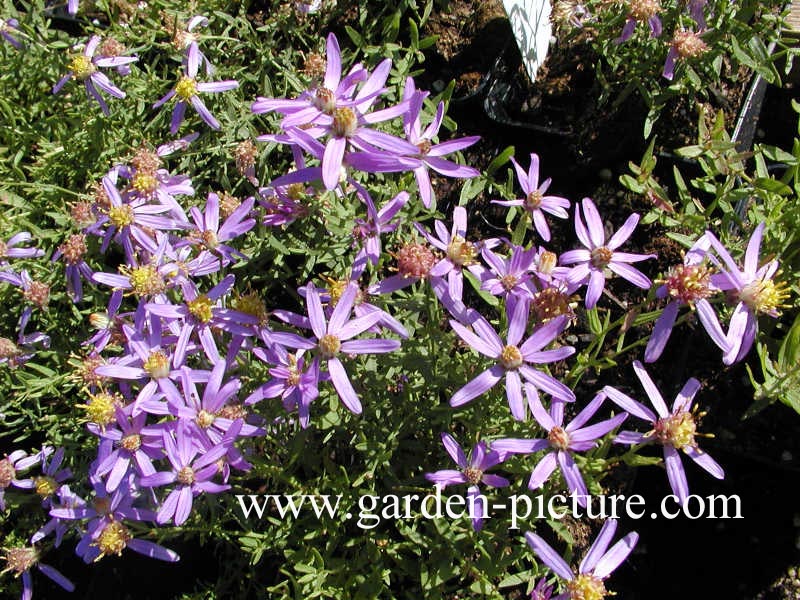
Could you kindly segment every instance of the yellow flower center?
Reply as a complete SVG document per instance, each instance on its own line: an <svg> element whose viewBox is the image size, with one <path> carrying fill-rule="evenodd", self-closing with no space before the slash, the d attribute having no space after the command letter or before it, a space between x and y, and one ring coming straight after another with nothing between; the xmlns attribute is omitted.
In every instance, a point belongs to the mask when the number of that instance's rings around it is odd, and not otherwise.
<svg viewBox="0 0 800 600"><path fill-rule="evenodd" d="M330 115L334 114L335 108L335 94L329 89L320 87L316 91L315 97L313 102L315 107L319 110Z"/></svg>
<svg viewBox="0 0 800 600"><path fill-rule="evenodd" d="M8 487L17 474L14 467L9 458L5 458L0 461L0 489L4 489Z"/></svg>
<svg viewBox="0 0 800 600"><path fill-rule="evenodd" d="M301 374L297 367L297 359L295 355L291 354L288 357L289 365L288 369L289 371L289 375L287 378L287 385L291 386L295 386L299 384L301 376Z"/></svg>
<svg viewBox="0 0 800 600"><path fill-rule="evenodd" d="M507 370L515 370L523 364L523 357L518 347L511 345L506 345L501 352L499 359L499 361L502 367Z"/></svg>
<svg viewBox="0 0 800 600"><path fill-rule="evenodd" d="M166 283L156 267L152 265L144 265L139 267L121 267L120 271L129 277L131 287L134 294L140 296L153 295L161 293L166 289Z"/></svg>
<svg viewBox="0 0 800 600"><path fill-rule="evenodd" d="M72 57L68 68L72 73L73 78L81 81L86 79L96 72L97 69L90 59L82 54L77 54Z"/></svg>
<svg viewBox="0 0 800 600"><path fill-rule="evenodd" d="M128 205L124 205L120 206L112 206L108 211L108 216L111 223L118 228L120 228L131 225L135 219L134 211L132 207Z"/></svg>
<svg viewBox="0 0 800 600"><path fill-rule="evenodd" d="M86 412L87 420L103 427L111 423L115 420L116 407L121 404L121 396L117 395L113 395L105 392L101 392L97 394L90 394L90 403L85 405L81 404L75 406L82 409Z"/></svg>
<svg viewBox="0 0 800 600"><path fill-rule="evenodd" d="M47 476L38 476L34 478L34 482L36 493L43 498L46 498L55 493L59 486L58 485L54 478Z"/></svg>
<svg viewBox="0 0 800 600"><path fill-rule="evenodd" d="M358 120L354 111L350 108L345 107L343 108L334 109L332 129L334 137L351 137L357 128L358 124Z"/></svg>
<svg viewBox="0 0 800 600"><path fill-rule="evenodd" d="M591 251L590 260L593 266L599 269L603 269L611 262L614 252L607 247L603 246L594 249Z"/></svg>
<svg viewBox="0 0 800 600"><path fill-rule="evenodd" d="M175 89L176 96L182 100L187 101L197 94L197 84L195 80L187 76L182 76L178 83L176 84Z"/></svg>
<svg viewBox="0 0 800 600"><path fill-rule="evenodd" d="M667 278L662 282L667 286L668 294L673 298L679 300L684 303L688 303L708 297L711 293L709 286L711 273L710 269L704 265L678 265L671 268Z"/></svg>
<svg viewBox="0 0 800 600"><path fill-rule="evenodd" d="M130 452L136 452L141 446L141 438L139 434L131 434L122 438L120 442L120 446L124 449Z"/></svg>
<svg viewBox="0 0 800 600"><path fill-rule="evenodd" d="M536 209L540 208L543 199L543 195L539 191L535 190L527 194L524 200L523 205L528 211L532 211Z"/></svg>
<svg viewBox="0 0 800 600"><path fill-rule="evenodd" d="M204 429L210 427L213 423L215 419L215 415L203 409L204 410L199 411L195 419L198 426Z"/></svg>
<svg viewBox="0 0 800 600"><path fill-rule="evenodd" d="M638 21L646 21L651 17L659 13L662 9L659 0L629 0L629 9L631 17Z"/></svg>
<svg viewBox="0 0 800 600"><path fill-rule="evenodd" d="M176 479L180 484L187 485L192 485L195 481L195 474L193 470L190 466L185 466L179 470L177 474Z"/></svg>
<svg viewBox="0 0 800 600"><path fill-rule="evenodd" d="M561 450L565 450L569 447L570 439L569 434L561 426L555 426L548 432L548 441L552 447Z"/></svg>
<svg viewBox="0 0 800 600"><path fill-rule="evenodd" d="M479 469L472 467L467 467L463 472L469 484L474 485L478 485L481 481L483 476L483 472Z"/></svg>
<svg viewBox="0 0 800 600"><path fill-rule="evenodd" d="M461 266L469 265L474 263L477 250L474 244L465 240L464 238L458 235L454 235L449 244L447 250L447 256L454 265Z"/></svg>
<svg viewBox="0 0 800 600"><path fill-rule="evenodd" d="M261 298L258 293L254 291L250 291L235 298L232 303L235 310L258 318L260 323L266 323L269 317L269 313L264 302Z"/></svg>
<svg viewBox="0 0 800 600"><path fill-rule="evenodd" d="M567 590L570 600L601 600L606 597L609 593L605 588L602 580L592 575L586 574L579 574L567 584Z"/></svg>
<svg viewBox="0 0 800 600"><path fill-rule="evenodd" d="M164 352L160 350L156 350L151 353L142 368L154 379L160 379L168 377L170 373L169 363L169 359Z"/></svg>
<svg viewBox="0 0 800 600"><path fill-rule="evenodd" d="M777 284L771 279L763 280L759 279L752 282L743 288L739 293L739 299L747 305L753 312L767 314L771 316L778 316L779 309L789 306L784 302L789 298L790 293L786 284L782 282Z"/></svg>
<svg viewBox="0 0 800 600"><path fill-rule="evenodd" d="M118 521L113 521L106 525L94 544L97 546L101 553L100 557L113 554L119 556L133 537L127 527Z"/></svg>
<svg viewBox="0 0 800 600"><path fill-rule="evenodd" d="M515 275L509 274L504 276L499 280L504 290L510 291L517 285L518 279Z"/></svg>
<svg viewBox="0 0 800 600"><path fill-rule="evenodd" d="M16 547L12 548L8 548L4 550L5 554L4 558L8 566L2 571L13 571L18 576L30 570L37 563L39 558L36 549L32 547Z"/></svg>
<svg viewBox="0 0 800 600"><path fill-rule="evenodd" d="M134 190L143 195L148 196L152 195L158 187L158 179L154 174L146 172L137 172L132 179L131 186Z"/></svg>
<svg viewBox="0 0 800 600"><path fill-rule="evenodd" d="M186 302L189 311L196 319L202 323L207 323L211 320L213 315L212 310L213 302L205 295L201 295L194 300Z"/></svg>
<svg viewBox="0 0 800 600"><path fill-rule="evenodd" d="M341 343L338 337L330 334L325 334L319 341L318 346L322 357L326 359L332 358L337 355L341 347Z"/></svg>
<svg viewBox="0 0 800 600"><path fill-rule="evenodd" d="M682 449L695 447L696 424L693 414L686 411L680 411L680 412L658 420L655 425L654 432L659 442L663 445L670 445L677 449Z"/></svg>

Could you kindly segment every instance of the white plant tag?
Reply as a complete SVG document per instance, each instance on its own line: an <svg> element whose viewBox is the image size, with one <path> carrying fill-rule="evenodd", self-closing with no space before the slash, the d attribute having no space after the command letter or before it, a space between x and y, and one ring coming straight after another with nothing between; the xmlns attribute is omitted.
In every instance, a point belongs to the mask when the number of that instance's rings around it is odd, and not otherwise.
<svg viewBox="0 0 800 600"><path fill-rule="evenodd" d="M544 62L547 54L552 33L550 18L551 11L550 0L503 0L503 5L510 22L527 72L531 82L535 82L538 69Z"/></svg>

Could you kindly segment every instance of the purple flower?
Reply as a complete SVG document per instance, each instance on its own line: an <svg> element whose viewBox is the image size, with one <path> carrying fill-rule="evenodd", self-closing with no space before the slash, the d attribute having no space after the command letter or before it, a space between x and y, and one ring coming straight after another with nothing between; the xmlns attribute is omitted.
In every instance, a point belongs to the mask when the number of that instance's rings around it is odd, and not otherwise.
<svg viewBox="0 0 800 600"><path fill-rule="evenodd" d="M562 360L576 352L572 346L566 346L552 350L542 350L565 330L568 319L562 316L550 321L535 331L523 344L519 345L528 324L528 304L522 300L516 304L515 309L509 320L507 339L505 344L484 317L474 311L470 312L472 331L457 321L450 320L451 326L463 341L478 352L495 360L495 365L483 372L452 395L450 406L459 407L489 390L504 377L508 401L513 417L518 420L524 420L526 415L522 394L521 374L530 384L533 397L537 397L536 388L568 403L575 400L575 395L568 387L554 378L528 364L545 364Z"/></svg>
<svg viewBox="0 0 800 600"><path fill-rule="evenodd" d="M285 346L310 350L314 349L317 353L310 367L311 371L318 374L320 366L324 363L327 367L330 378L341 400L352 413L359 415L362 411L362 405L348 377L343 364L339 358L339 353L352 354L383 353L393 352L400 347L400 341L388 339L365 339L351 340L355 336L367 330L381 320L383 315L380 311L371 312L363 316L349 319L358 291L358 286L350 283L339 299L331 315L330 319L326 319L318 292L313 284L309 283L306 287L306 299L309 321L316 340L307 340L296 335L278 332L272 334L273 340Z"/></svg>
<svg viewBox="0 0 800 600"><path fill-rule="evenodd" d="M571 456L571 452L584 452L597 446L597 440L621 424L629 415L623 413L590 426L583 427L601 406L606 397L605 393L600 393L567 425L563 427L564 411L564 402L553 400L549 413L544 408L532 385L526 383L525 388L533 416L539 424L548 434L546 439L504 439L493 442L492 447L499 452L529 454L550 448L532 472L528 485L531 490L541 488L558 465L570 492L577 496L579 505L586 506L588 492L580 471Z"/></svg>
<svg viewBox="0 0 800 600"><path fill-rule="evenodd" d="M712 283L711 270L704 264L707 252L711 245L710 238L704 234L692 247L686 255L683 264L673 267L656 292L657 298L666 298L670 300L656 322L645 351L645 363L653 362L659 358L671 334L680 306L685 305L696 309L699 320L713 341L725 353L729 352L730 345L720 325L714 309L706 298L719 289Z"/></svg>
<svg viewBox="0 0 800 600"><path fill-rule="evenodd" d="M156 487L176 483L175 487L164 500L157 514L157 523L164 524L174 519L175 525L180 526L188 519L191 511L193 497L203 492L218 493L230 489L230 485L213 483L211 479L219 472L217 461L229 451L231 439L227 436L215 446L199 451L197 444L197 440L186 423L179 421L177 425L174 438L170 430L164 430L163 439L166 455L172 467L172 471L160 472L140 478L140 484L145 487ZM240 420L227 431L233 437L238 434L238 429L241 425Z"/></svg>
<svg viewBox="0 0 800 600"><path fill-rule="evenodd" d="M271 379L257 388L245 399L244 404L249 405L254 404L265 398L281 397L284 408L288 411L296 409L301 427L308 427L310 416L310 405L319 396L318 385L319 375L309 368L301 351L294 353L288 353L279 343L267 348L254 348L252 352L260 360L273 366L269 369Z"/></svg>
<svg viewBox="0 0 800 600"><path fill-rule="evenodd" d="M527 542L539 559L566 583L566 591L553 599L555 600L599 600L608 595L604 582L610 575L629 555L638 541L638 534L632 531L608 549L617 527L617 520L609 519L604 524L598 536L579 565L576 574L554 549L535 533L528 532L525 536Z"/></svg>
<svg viewBox="0 0 800 600"><path fill-rule="evenodd" d="M108 68L114 68L137 61L137 57L94 57L95 52L101 40L100 36L95 35L90 38L82 54L76 54L72 57L69 67L69 72L56 83L52 90L52 94L57 94L70 78L83 81L88 95L97 101L105 115L110 115L109 108L100 94L99 89L116 98L125 98L125 93L111 82L106 75L99 71L97 67Z"/></svg>
<svg viewBox="0 0 800 600"><path fill-rule="evenodd" d="M712 232L706 232L713 248L722 260L727 271L715 260L721 272L711 276L711 280L717 288L726 291L736 304L730 322L727 337L730 347L723 359L724 364L729 365L742 360L748 353L755 339L758 328L758 315L763 314L776 318L780 315L779 309L784 307L790 293L785 283L778 283L774 279L778 273L779 263L776 259L770 260L759 268L759 251L765 225L763 222L757 226L748 243L745 255L743 270L740 269L730 254Z"/></svg>
<svg viewBox="0 0 800 600"><path fill-rule="evenodd" d="M429 274L431 278L447 278L449 295L453 300L461 301L463 293L463 269L466 267L480 280L485 269L476 260L477 255L485 248L492 248L499 244L499 240L494 238L474 243L467 240L467 212L463 206L456 206L453 211L453 223L450 233L441 221L435 220L434 225L436 238L415 222L415 226L431 245L446 253L445 257L440 260L430 269Z"/></svg>
<svg viewBox="0 0 800 600"><path fill-rule="evenodd" d="M580 216L580 212L576 207L575 220L575 229L579 240L586 249L571 250L561 255L560 260L561 264L576 264L568 276L571 283L588 282L585 304L587 309L594 308L605 286L606 276L606 268L644 290L652 286L650 279L628 264L654 258L656 255L646 255L618 252L617 248L625 242L633 232L639 220L639 215L635 213L629 216L622 228L607 240L602 221L594 204L590 198L584 198L582 204L586 226Z"/></svg>
<svg viewBox="0 0 800 600"><path fill-rule="evenodd" d="M510 257L504 259L485 247L481 254L491 271L485 274L480 288L495 296L501 296L506 299L508 312L513 314L513 306L515 302L521 299L529 301L533 298L534 290L531 280L531 271L537 258L537 251L535 247L526 250L521 246L512 245Z"/></svg>
<svg viewBox="0 0 800 600"><path fill-rule="evenodd" d="M546 578L542 577L531 592L530 597L531 600L550 600L553 590L553 586L547 584Z"/></svg>
<svg viewBox="0 0 800 600"><path fill-rule="evenodd" d="M413 79L408 77L404 93L404 101L409 102L409 107L403 116L404 128L407 141L417 150L404 153L385 153L378 155L371 153L353 153L348 158L349 163L356 168L371 172L391 172L413 170L423 205L429 209L433 206L435 199L429 173L429 168L444 176L460 178L476 177L481 173L472 167L464 166L443 158L445 155L465 149L480 140L479 136L472 136L440 143L434 143L444 118L444 102L439 103L434 120L422 132L421 113L428 92L416 91Z"/></svg>
<svg viewBox="0 0 800 600"><path fill-rule="evenodd" d="M678 59L689 59L701 56L708 51L708 47L704 41L700 38L700 33L689 30L680 29L675 32L666 58L662 73L663 77L669 80L673 80L675 66Z"/></svg>
<svg viewBox="0 0 800 600"><path fill-rule="evenodd" d="M239 258L247 259L242 253L225 243L247 232L254 227L256 220L250 217L255 201L252 197L242 202L220 226L220 211L219 196L212 192L208 196L204 213L195 207L191 207L189 211L196 229L189 234L188 240L176 243L175 248L188 244L205 249L220 256L222 260L222 266L226 266Z"/></svg>
<svg viewBox="0 0 800 600"><path fill-rule="evenodd" d="M569 216L567 210L570 205L569 200L557 196L545 195L552 179L547 179L539 184L539 156L531 152L531 162L527 174L512 156L511 160L524 194L525 198L508 201L492 200L491 203L506 206L522 206L531 218L537 231L544 241L550 241L551 236L549 227L544 216L544 211L559 218L565 219Z"/></svg>
<svg viewBox="0 0 800 600"><path fill-rule="evenodd" d="M356 264L366 259L374 265L377 265L381 254L381 234L394 231L400 223L392 221L408 200L409 196L408 192L402 191L384 205L381 209L377 210L371 197L365 188L358 184L354 184L367 209L367 220L357 219L354 229L354 238L363 240L363 246L355 260Z"/></svg>
<svg viewBox="0 0 800 600"><path fill-rule="evenodd" d="M443 489L448 485L468 483L467 498L470 506L469 510L475 532L481 530L483 521L487 513L486 500L480 493L478 484L482 483L496 488L507 487L511 483L501 476L485 473L485 471L503 462L504 456L493 450L487 450L486 443L481 441L475 445L468 460L461 447L449 433L441 433L441 439L446 451L458 466L460 470L442 470L426 474L425 478Z"/></svg>
<svg viewBox="0 0 800 600"><path fill-rule="evenodd" d="M34 534L30 539L31 543L37 543L52 533L55 533L54 547L59 547L63 540L64 535L67 533L71 525L66 520L56 516L51 516L51 519ZM85 505L85 501L70 490L69 486L65 484L60 487L57 493L58 499L58 504L53 504L53 508L64 508L69 509L81 507Z"/></svg>
<svg viewBox="0 0 800 600"><path fill-rule="evenodd" d="M62 259L66 266L66 274L68 285L68 292L73 302L81 302L83 295L83 291L82 278L92 282L94 273L84 259L87 252L86 235L83 233L71 234L68 239L62 244L58 248L53 257L53 261Z"/></svg>
<svg viewBox="0 0 800 600"><path fill-rule="evenodd" d="M12 18L6 20L0 19L0 36L13 46L18 50L22 48L22 43L10 34L13 32L17 32L19 23L17 19Z"/></svg>
<svg viewBox="0 0 800 600"><path fill-rule="evenodd" d="M16 343L7 338L0 338L0 364L7 364L11 368L15 368L23 364L32 358L35 354L35 345L40 345L46 349L50 346L50 337L42 332L26 333L25 330L32 314L32 307L26 307L23 310L18 323L18 335Z"/></svg>
<svg viewBox="0 0 800 600"><path fill-rule="evenodd" d="M36 248L17 247L32 240L32 235L28 232L19 232L11 237L8 241L4 241L0 240L0 267L8 267L9 264L7 259L15 258L36 258L44 255L44 251Z"/></svg>
<svg viewBox="0 0 800 600"><path fill-rule="evenodd" d="M130 416L130 411L117 407L115 412L116 416L115 427L107 427L102 431L95 432L103 439L112 441L116 447L95 467L95 475L100 476L108 475L105 485L106 492L114 493L128 475L132 465L140 477L156 473L151 460L162 456L161 427L147 426L147 413L141 413L136 416Z"/></svg>
<svg viewBox="0 0 800 600"><path fill-rule="evenodd" d="M4 497L6 489L12 486L21 489L31 489L35 488L35 483L33 479L18 479L18 474L43 461L45 457L50 455L54 450L50 447L45 447L39 452L33 455L29 456L22 450L13 451L11 454L0 460L0 511L4 511L6 507Z"/></svg>
<svg viewBox="0 0 800 600"><path fill-rule="evenodd" d="M153 105L154 110L158 108L174 97L178 99L172 113L170 131L173 135L177 132L184 118L186 108L188 104L192 105L206 124L214 130L220 130L220 124L210 112L198 94L222 92L238 88L239 84L236 80L229 80L214 82L197 82L196 77L200 59L193 60L190 58L187 62L185 73L173 89ZM189 47L190 56L193 52L200 52L195 44Z"/></svg>
<svg viewBox="0 0 800 600"><path fill-rule="evenodd" d="M625 444L638 444L656 442L662 445L668 478L673 491L682 505L689 495L688 484L678 450L683 451L696 463L717 479L724 479L724 471L717 462L699 448L695 439L698 415L692 409L692 402L695 395L700 388L700 383L694 378L689 379L675 399L670 413L660 393L640 362L636 360L633 364L636 373L657 414L630 397L607 385L603 390L611 400L629 413L652 424L652 429L644 434L624 430L615 438L615 442Z"/></svg>
<svg viewBox="0 0 800 600"><path fill-rule="evenodd" d="M34 566L43 574L70 593L75 589L74 584L54 568L46 564L39 562L40 557L37 549L33 546L22 546L18 547L3 548L4 555L3 557L6 562L6 568L0 573L11 572L17 577L22 576L23 588L21 600L30 600L33 595L33 583L30 571Z"/></svg>
<svg viewBox="0 0 800 600"><path fill-rule="evenodd" d="M638 22L647 22L650 29L651 37L655 38L660 36L662 32L662 25L658 15L662 8L659 0L627 0L628 10L628 16L620 36L613 43L620 44L631 38L635 30Z"/></svg>

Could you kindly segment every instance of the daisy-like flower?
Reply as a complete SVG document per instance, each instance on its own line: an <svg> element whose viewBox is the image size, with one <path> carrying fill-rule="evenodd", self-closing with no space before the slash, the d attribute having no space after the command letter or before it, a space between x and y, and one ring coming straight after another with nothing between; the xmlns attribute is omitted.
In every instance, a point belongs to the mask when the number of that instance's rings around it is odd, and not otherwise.
<svg viewBox="0 0 800 600"><path fill-rule="evenodd" d="M51 340L49 336L41 332L26 333L27 325L34 310L30 306L23 309L18 324L18 335L16 343L8 338L0 338L0 365L5 364L12 368L16 368L31 359L35 354L35 346L40 345L45 349L49 348Z"/></svg>
<svg viewBox="0 0 800 600"><path fill-rule="evenodd" d="M704 262L711 244L709 237L704 234L692 247L686 255L683 264L673 267L662 281L662 285L656 290L656 297L670 299L656 322L645 351L645 363L653 362L659 358L671 334L680 306L685 305L696 310L699 320L715 344L725 353L729 352L730 345L725 333L720 326L716 313L707 298L718 290L711 281L712 271Z"/></svg>
<svg viewBox="0 0 800 600"><path fill-rule="evenodd" d="M655 258L654 254L646 255L620 252L616 251L632 234L639 220L639 215L635 213L630 215L622 227L607 240L601 218L591 198L584 198L582 204L586 226L580 216L580 212L576 206L575 221L575 229L579 240L586 248L565 252L560 257L560 264L575 264L567 278L572 283L588 283L585 301L586 308L590 309L595 306L605 286L607 269L643 289L649 289L652 284L649 278L633 267L629 263Z"/></svg>
<svg viewBox="0 0 800 600"><path fill-rule="evenodd" d="M90 38L85 47L83 52L72 56L69 66L69 72L56 83L52 90L52 94L57 94L70 79L82 81L89 97L97 101L105 115L110 115L108 106L100 94L100 90L116 98L124 98L126 94L109 80L98 68L114 68L132 63L139 60L135 57L114 56L110 57L95 57L94 55L101 40L101 36L95 35Z"/></svg>
<svg viewBox="0 0 800 600"><path fill-rule="evenodd" d="M42 499L42 507L50 508L53 496L57 493L63 482L72 477L72 471L68 468L61 468L63 462L65 451L63 447L56 450L48 462L47 458L49 453L44 450L37 455L41 457L41 474L26 480L24 484L16 486L34 490Z"/></svg>
<svg viewBox="0 0 800 600"><path fill-rule="evenodd" d="M465 343L478 352L494 360L495 364L454 393L450 400L450 406L458 407L483 394L504 378L508 402L513 418L524 421L526 413L522 392L522 382L520 375L532 384L531 389L534 398L538 396L536 389L541 390L563 401L571 402L575 400L575 395L567 386L530 365L546 364L565 359L576 351L574 347L566 346L551 350L544 350L567 326L567 316L553 319L535 331L524 343L520 344L528 324L528 304L523 301L516 303L515 309L509 320L507 339L505 344L484 317L474 311L470 311L472 331L454 319L450 321L451 327Z"/></svg>
<svg viewBox="0 0 800 600"><path fill-rule="evenodd" d="M540 560L565 582L565 591L554 598L554 600L599 600L614 594L605 588L605 580L624 562L635 546L638 540L638 534L632 531L608 549L617 528L617 520L609 519L604 524L599 534L575 572L570 567L557 552L538 535L531 532L526 533L525 537L528 544Z"/></svg>
<svg viewBox="0 0 800 600"><path fill-rule="evenodd" d="M84 258L87 253L86 235L83 233L71 234L64 243L59 246L53 257L53 261L62 259L66 267L66 274L68 285L68 292L73 302L81 302L83 294L82 278L91 281L94 273L85 261Z"/></svg>
<svg viewBox="0 0 800 600"><path fill-rule="evenodd" d="M13 18L5 20L0 18L0 36L18 50L22 48L22 43L10 33L17 31L19 24L18 20Z"/></svg>
<svg viewBox="0 0 800 600"><path fill-rule="evenodd" d="M479 253L485 248L491 249L500 243L499 239L494 238L476 242L466 240L467 230L467 210L462 206L456 206L453 211L453 224L449 233L444 224L438 220L434 221L435 237L429 233L416 222L415 227L431 245L444 252L445 256L436 263L429 271L429 276L433 278L446 278L450 297L454 300L461 301L463 293L463 269L466 268L480 280L485 269L476 259Z"/></svg>
<svg viewBox="0 0 800 600"><path fill-rule="evenodd" d="M5 511L5 490L12 486L19 489L33 489L35 484L33 479L19 479L18 474L43 461L45 457L49 456L54 450L50 447L45 447L39 452L33 455L28 456L24 451L20 450L14 451L0 460L0 511Z"/></svg>
<svg viewBox="0 0 800 600"><path fill-rule="evenodd" d="M513 313L515 303L521 300L529 302L533 297L535 288L531 280L533 267L537 257L537 249L534 247L527 250L520 246L512 245L509 258L503 258L486 248L482 250L482 255L490 270L485 275L480 289L488 291L491 295L505 297L507 310L509 314Z"/></svg>
<svg viewBox="0 0 800 600"><path fill-rule="evenodd" d="M5 268L9 267L8 259L27 258L37 258L44 255L44 251L36 248L28 247L20 247L21 244L25 244L33 239L29 232L19 232L6 241L0 240L0 267Z"/></svg>
<svg viewBox="0 0 800 600"><path fill-rule="evenodd" d="M276 344L268 348L255 348L251 351L260 360L272 366L269 370L271 379L257 388L245 399L244 404L249 405L256 403L265 398L271 398L280 397L285 410L290 411L296 409L301 427L307 429L310 419L310 405L319 396L318 385L319 376L309 369L302 352L292 353L287 352L281 345Z"/></svg>
<svg viewBox="0 0 800 600"><path fill-rule="evenodd" d="M521 206L531 218L536 230L545 242L550 241L551 236L549 227L544 216L544 212L565 220L569 216L567 210L570 205L569 200L558 196L545 195L551 183L551 177L539 183L539 158L537 154L531 152L531 161L527 174L515 159L511 157L512 162L524 194L524 198L508 201L494 200L490 203L506 206Z"/></svg>
<svg viewBox="0 0 800 600"><path fill-rule="evenodd" d="M502 439L492 443L492 448L500 452L529 454L550 448L532 472L528 485L530 489L540 489L558 466L570 492L576 496L579 504L586 507L588 491L579 469L571 456L572 452L583 452L597 446L597 440L619 426L627 417L626 412L590 426L585 426L588 421L600 408L607 395L600 393L567 425L563 426L564 412L564 402L553 401L549 412L545 410L535 391L530 384L525 384L526 391L533 416L539 424L547 433L547 439Z"/></svg>
<svg viewBox="0 0 800 600"><path fill-rule="evenodd" d="M176 486L162 503L157 515L157 522L161 524L174 520L175 525L180 526L187 520L191 512L193 498L203 492L218 493L230 489L230 485L213 483L211 479L219 473L219 466L215 463L226 454L241 425L241 420L237 420L229 429L222 441L215 446L205 449L198 448L198 439L194 436L186 423L178 421L174 438L172 432L164 430L163 438L166 455L172 467L172 471L160 472L140 478L140 484L145 487L157 487L175 483Z"/></svg>
<svg viewBox="0 0 800 600"><path fill-rule="evenodd" d="M314 285L310 283L306 287L306 299L309 321L316 340L308 340L297 335L280 332L271 334L275 342L288 347L315 350L317 354L313 360L310 370L318 374L321 366L326 366L332 383L344 405L354 414L360 414L362 410L361 402L352 385L343 364L339 358L339 354L367 354L392 352L400 348L400 341L389 339L351 339L379 322L383 316L381 311L371 312L363 316L349 319L359 290L357 285L350 283L337 302L330 319L326 319L318 291Z"/></svg>
<svg viewBox="0 0 800 600"><path fill-rule="evenodd" d="M371 196L363 186L355 184L359 195L366 205L367 209L367 219L357 219L353 232L356 239L363 240L363 245L354 262L359 263L366 260L377 266L381 253L381 234L392 232L396 229L399 223L392 221L409 199L409 193L402 191L384 205L381 209L377 210Z"/></svg>
<svg viewBox="0 0 800 600"><path fill-rule="evenodd" d="M717 479L724 479L724 471L716 461L698 447L695 437L702 434L697 433L697 420L705 414L692 409L693 398L700 388L700 382L694 378L689 379L677 396L670 412L660 393L640 362L636 360L633 364L635 372L656 411L656 413L630 397L610 386L605 386L603 390L611 400L629 413L652 424L652 429L644 434L624 430L615 438L615 442L625 444L640 444L654 442L662 445L668 478L672 489L682 505L690 495L687 480L678 450L682 451L701 467ZM714 437L707 433L705 437Z"/></svg>
<svg viewBox="0 0 800 600"><path fill-rule="evenodd" d="M23 585L22 600L30 600L33 595L33 583L31 571L34 567L65 590L71 593L75 588L74 584L53 567L40 562L39 551L33 546L16 546L2 549L4 554L3 558L7 565L0 573L12 572L16 578L21 576Z"/></svg>
<svg viewBox="0 0 800 600"><path fill-rule="evenodd" d="M620 37L615 40L616 45L622 43L631 38L639 22L646 22L650 28L651 37L655 38L660 36L662 32L662 24L658 14L662 9L660 0L627 0L628 15Z"/></svg>
<svg viewBox="0 0 800 600"><path fill-rule="evenodd" d="M172 44L179 51L185 51L184 61L188 65L194 63L194 67L195 71L201 64L205 64L205 70L207 75L212 75L214 70L213 66L204 54L199 50L199 34L194 31L197 27L204 27L208 25L208 18L201 15L196 15L191 18L184 29L180 29L176 26L173 32Z"/></svg>
<svg viewBox="0 0 800 600"><path fill-rule="evenodd" d="M434 142L439 132L444 116L444 102L440 102L433 120L423 131L421 121L421 112L428 92L417 91L412 78L408 77L402 98L409 103L409 107L403 116L403 123L406 140L415 147L416 151L395 154L383 153L377 156L372 153L352 153L348 158L348 163L359 169L371 172L392 172L413 170L418 186L419 194L424 206L429 209L434 205L435 197L429 174L429 169L447 177L466 178L474 177L480 174L476 169L447 160L444 156L464 149L479 141L480 136L472 136L438 143Z"/></svg>
<svg viewBox="0 0 800 600"><path fill-rule="evenodd" d="M200 82L196 81L199 60L188 60L185 68L185 72L173 89L153 105L154 110L159 108L174 97L178 99L173 109L171 118L170 131L173 135L177 132L184 118L187 105L191 104L206 124L214 130L220 130L220 124L208 109L198 94L222 92L238 88L238 81L232 80L227 80L215 82ZM190 45L190 51L194 48Z"/></svg>
<svg viewBox="0 0 800 600"><path fill-rule="evenodd" d="M443 489L449 485L468 484L467 498L474 531L482 530L483 521L487 514L486 500L480 493L479 483L497 488L506 487L511 483L503 477L484 472L504 461L505 457L496 451L487 449L486 443L482 441L477 443L473 448L468 460L462 448L449 433L441 433L441 439L446 451L458 466L460 470L442 470L426 474L425 478Z"/></svg>
<svg viewBox="0 0 800 600"><path fill-rule="evenodd" d="M669 80L673 80L675 65L679 59L684 60L696 58L705 54L708 50L708 46L701 38L699 33L689 30L680 29L675 32L667 55L663 69L662 76Z"/></svg>
<svg viewBox="0 0 800 600"><path fill-rule="evenodd" d="M248 258L240 252L226 243L244 234L255 226L256 220L250 217L255 201L252 197L242 202L224 222L220 224L220 200L218 195L212 192L208 194L204 213L198 207L190 207L189 212L196 229L190 232L187 239L176 243L174 247L179 248L185 245L191 245L202 248L220 256L223 267L239 259Z"/></svg>
<svg viewBox="0 0 800 600"><path fill-rule="evenodd" d="M785 307L790 294L786 283L774 281L779 272L779 262L775 259L768 261L759 268L759 253L764 229L766 224L762 222L757 226L748 243L744 259L743 269L740 269L735 260L714 234L708 231L704 234L709 237L712 247L722 260L727 271L719 264L720 273L711 276L711 280L717 288L727 292L736 304L730 322L727 337L730 347L723 359L724 364L729 365L742 360L751 349L758 331L758 315L765 314L776 319L780 314L780 309Z"/></svg>

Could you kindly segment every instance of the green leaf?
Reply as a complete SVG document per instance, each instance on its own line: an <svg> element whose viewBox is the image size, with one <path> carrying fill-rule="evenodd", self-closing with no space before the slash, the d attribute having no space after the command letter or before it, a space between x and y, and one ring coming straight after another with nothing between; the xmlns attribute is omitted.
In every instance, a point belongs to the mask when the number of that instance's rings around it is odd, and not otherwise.
<svg viewBox="0 0 800 600"><path fill-rule="evenodd" d="M493 175L496 170L500 167L509 161L510 157L514 155L515 151L514 146L508 146L505 150L492 160L486 169L486 175L489 176Z"/></svg>

